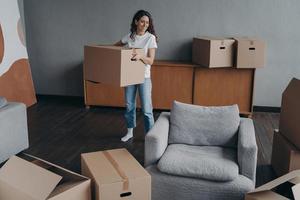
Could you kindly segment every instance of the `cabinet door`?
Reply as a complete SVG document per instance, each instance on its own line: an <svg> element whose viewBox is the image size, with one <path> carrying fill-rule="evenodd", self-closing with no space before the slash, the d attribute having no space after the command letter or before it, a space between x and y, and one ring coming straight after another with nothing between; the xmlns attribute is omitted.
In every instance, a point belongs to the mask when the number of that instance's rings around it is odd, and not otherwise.
<svg viewBox="0 0 300 200"><path fill-rule="evenodd" d="M193 67L176 66L172 65L165 64L163 65L153 65L151 70L152 84L153 85L152 90L152 95L153 107L156 109L171 109L173 101L175 100L186 103L192 103L193 81Z"/></svg>
<svg viewBox="0 0 300 200"><path fill-rule="evenodd" d="M225 68L210 69L206 68L195 68L194 92L193 103L196 104L206 106L218 106L227 105L238 104L241 113L247 113L252 112L253 86L254 80L255 69L247 69Z"/></svg>
<svg viewBox="0 0 300 200"><path fill-rule="evenodd" d="M84 89L85 87L85 105L89 105L110 106L123 107L125 106L124 101L124 88L123 88L116 86L105 84L100 83L96 83L89 81L85 80L84 85L85 83Z"/></svg>

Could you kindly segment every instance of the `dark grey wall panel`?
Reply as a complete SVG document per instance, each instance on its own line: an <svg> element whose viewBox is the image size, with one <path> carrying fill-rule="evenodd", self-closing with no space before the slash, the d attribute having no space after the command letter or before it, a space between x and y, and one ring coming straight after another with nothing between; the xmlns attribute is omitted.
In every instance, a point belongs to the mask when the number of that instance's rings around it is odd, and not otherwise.
<svg viewBox="0 0 300 200"><path fill-rule="evenodd" d="M292 77L300 77L300 38L300 29L298 25L300 17L300 2L296 0L283 1L279 0L190 0L183 1L177 0L67 0L25 0L24 5L24 10L28 51L35 85L37 93L44 94L73 95L83 95L82 73L83 45L92 43L107 44L115 42L128 32L132 15L139 9L145 9L150 11L154 17L155 26L160 39L157 59L191 60L191 47L192 37L199 35L222 36L257 36L264 39L267 43L266 68L258 69L256 75L254 104L262 106L280 106L282 92Z"/></svg>

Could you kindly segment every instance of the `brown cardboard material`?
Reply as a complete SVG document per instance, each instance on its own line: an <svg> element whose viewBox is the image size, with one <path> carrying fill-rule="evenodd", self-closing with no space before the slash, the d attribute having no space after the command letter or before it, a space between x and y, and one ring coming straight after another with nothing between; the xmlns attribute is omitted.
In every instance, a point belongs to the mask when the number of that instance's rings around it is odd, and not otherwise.
<svg viewBox="0 0 300 200"><path fill-rule="evenodd" d="M267 183L257 188L253 191L246 194L245 199L246 200L286 200L290 199L289 196L283 196L280 191L275 189L278 189L278 186L283 186L283 184L287 184L286 188L285 186L283 193L289 190L291 194L293 199L300 199L300 170L296 170Z"/></svg>
<svg viewBox="0 0 300 200"><path fill-rule="evenodd" d="M251 38L245 37L238 37L233 39L237 40L235 44L236 48L236 59L235 66L238 68L261 68L264 66L265 62L265 44L262 40L258 39Z"/></svg>
<svg viewBox="0 0 300 200"><path fill-rule="evenodd" d="M13 155L4 165L0 170L0 199L7 200L48 200L91 200L91 195L90 186L91 182L90 179L43 160L33 156L27 155L23 155L22 158Z"/></svg>
<svg viewBox="0 0 300 200"><path fill-rule="evenodd" d="M81 154L81 166L82 174L87 176L91 178L93 186L92 186L94 195L96 200L124 200L122 199L131 200L151 200L151 177L145 170L126 149L115 149L113 150L103 151Z"/></svg>
<svg viewBox="0 0 300 200"><path fill-rule="evenodd" d="M221 38L205 37L201 37L197 38L193 38L192 60L193 62L202 66L211 68L222 67L232 67L233 65L233 50L234 40L232 39Z"/></svg>
<svg viewBox="0 0 300 200"><path fill-rule="evenodd" d="M140 54L144 54L143 49L127 49L123 47L113 46L84 46L84 79L87 80L100 83L109 84L122 87L135 84L139 84L144 82L145 72L145 64L139 60L137 61L132 59L134 51L135 52Z"/></svg>
<svg viewBox="0 0 300 200"><path fill-rule="evenodd" d="M279 129L281 133L299 149L300 149L300 114L299 116L300 110L300 80L293 78L285 90L282 95L281 112L280 114Z"/></svg>
<svg viewBox="0 0 300 200"><path fill-rule="evenodd" d="M272 152L271 164L274 170L278 176L280 176L297 169L300 169L300 151L289 141L281 134L281 132L274 131L273 141Z"/></svg>

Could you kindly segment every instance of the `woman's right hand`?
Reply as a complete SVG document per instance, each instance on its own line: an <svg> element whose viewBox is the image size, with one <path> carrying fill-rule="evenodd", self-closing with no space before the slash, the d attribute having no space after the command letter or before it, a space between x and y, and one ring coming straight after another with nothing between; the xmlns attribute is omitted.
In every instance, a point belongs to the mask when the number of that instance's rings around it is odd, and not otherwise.
<svg viewBox="0 0 300 200"><path fill-rule="evenodd" d="M126 44L123 44L121 40L117 42L113 45L116 46L124 46Z"/></svg>

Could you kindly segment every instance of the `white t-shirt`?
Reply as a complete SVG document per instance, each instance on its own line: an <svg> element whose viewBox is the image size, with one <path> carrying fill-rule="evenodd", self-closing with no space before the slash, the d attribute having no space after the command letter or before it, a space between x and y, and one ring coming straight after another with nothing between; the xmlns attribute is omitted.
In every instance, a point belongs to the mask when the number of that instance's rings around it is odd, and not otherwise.
<svg viewBox="0 0 300 200"><path fill-rule="evenodd" d="M133 41L131 37L130 39L130 33L123 37L121 41L124 44L126 44L126 47L131 48L140 48L144 49L145 55L147 56L149 47L150 48L157 48L156 37L152 34L148 32L145 32L145 34L141 36L139 35L134 35L134 36L135 39ZM150 78L150 71L151 67L149 64L145 64L145 78Z"/></svg>

